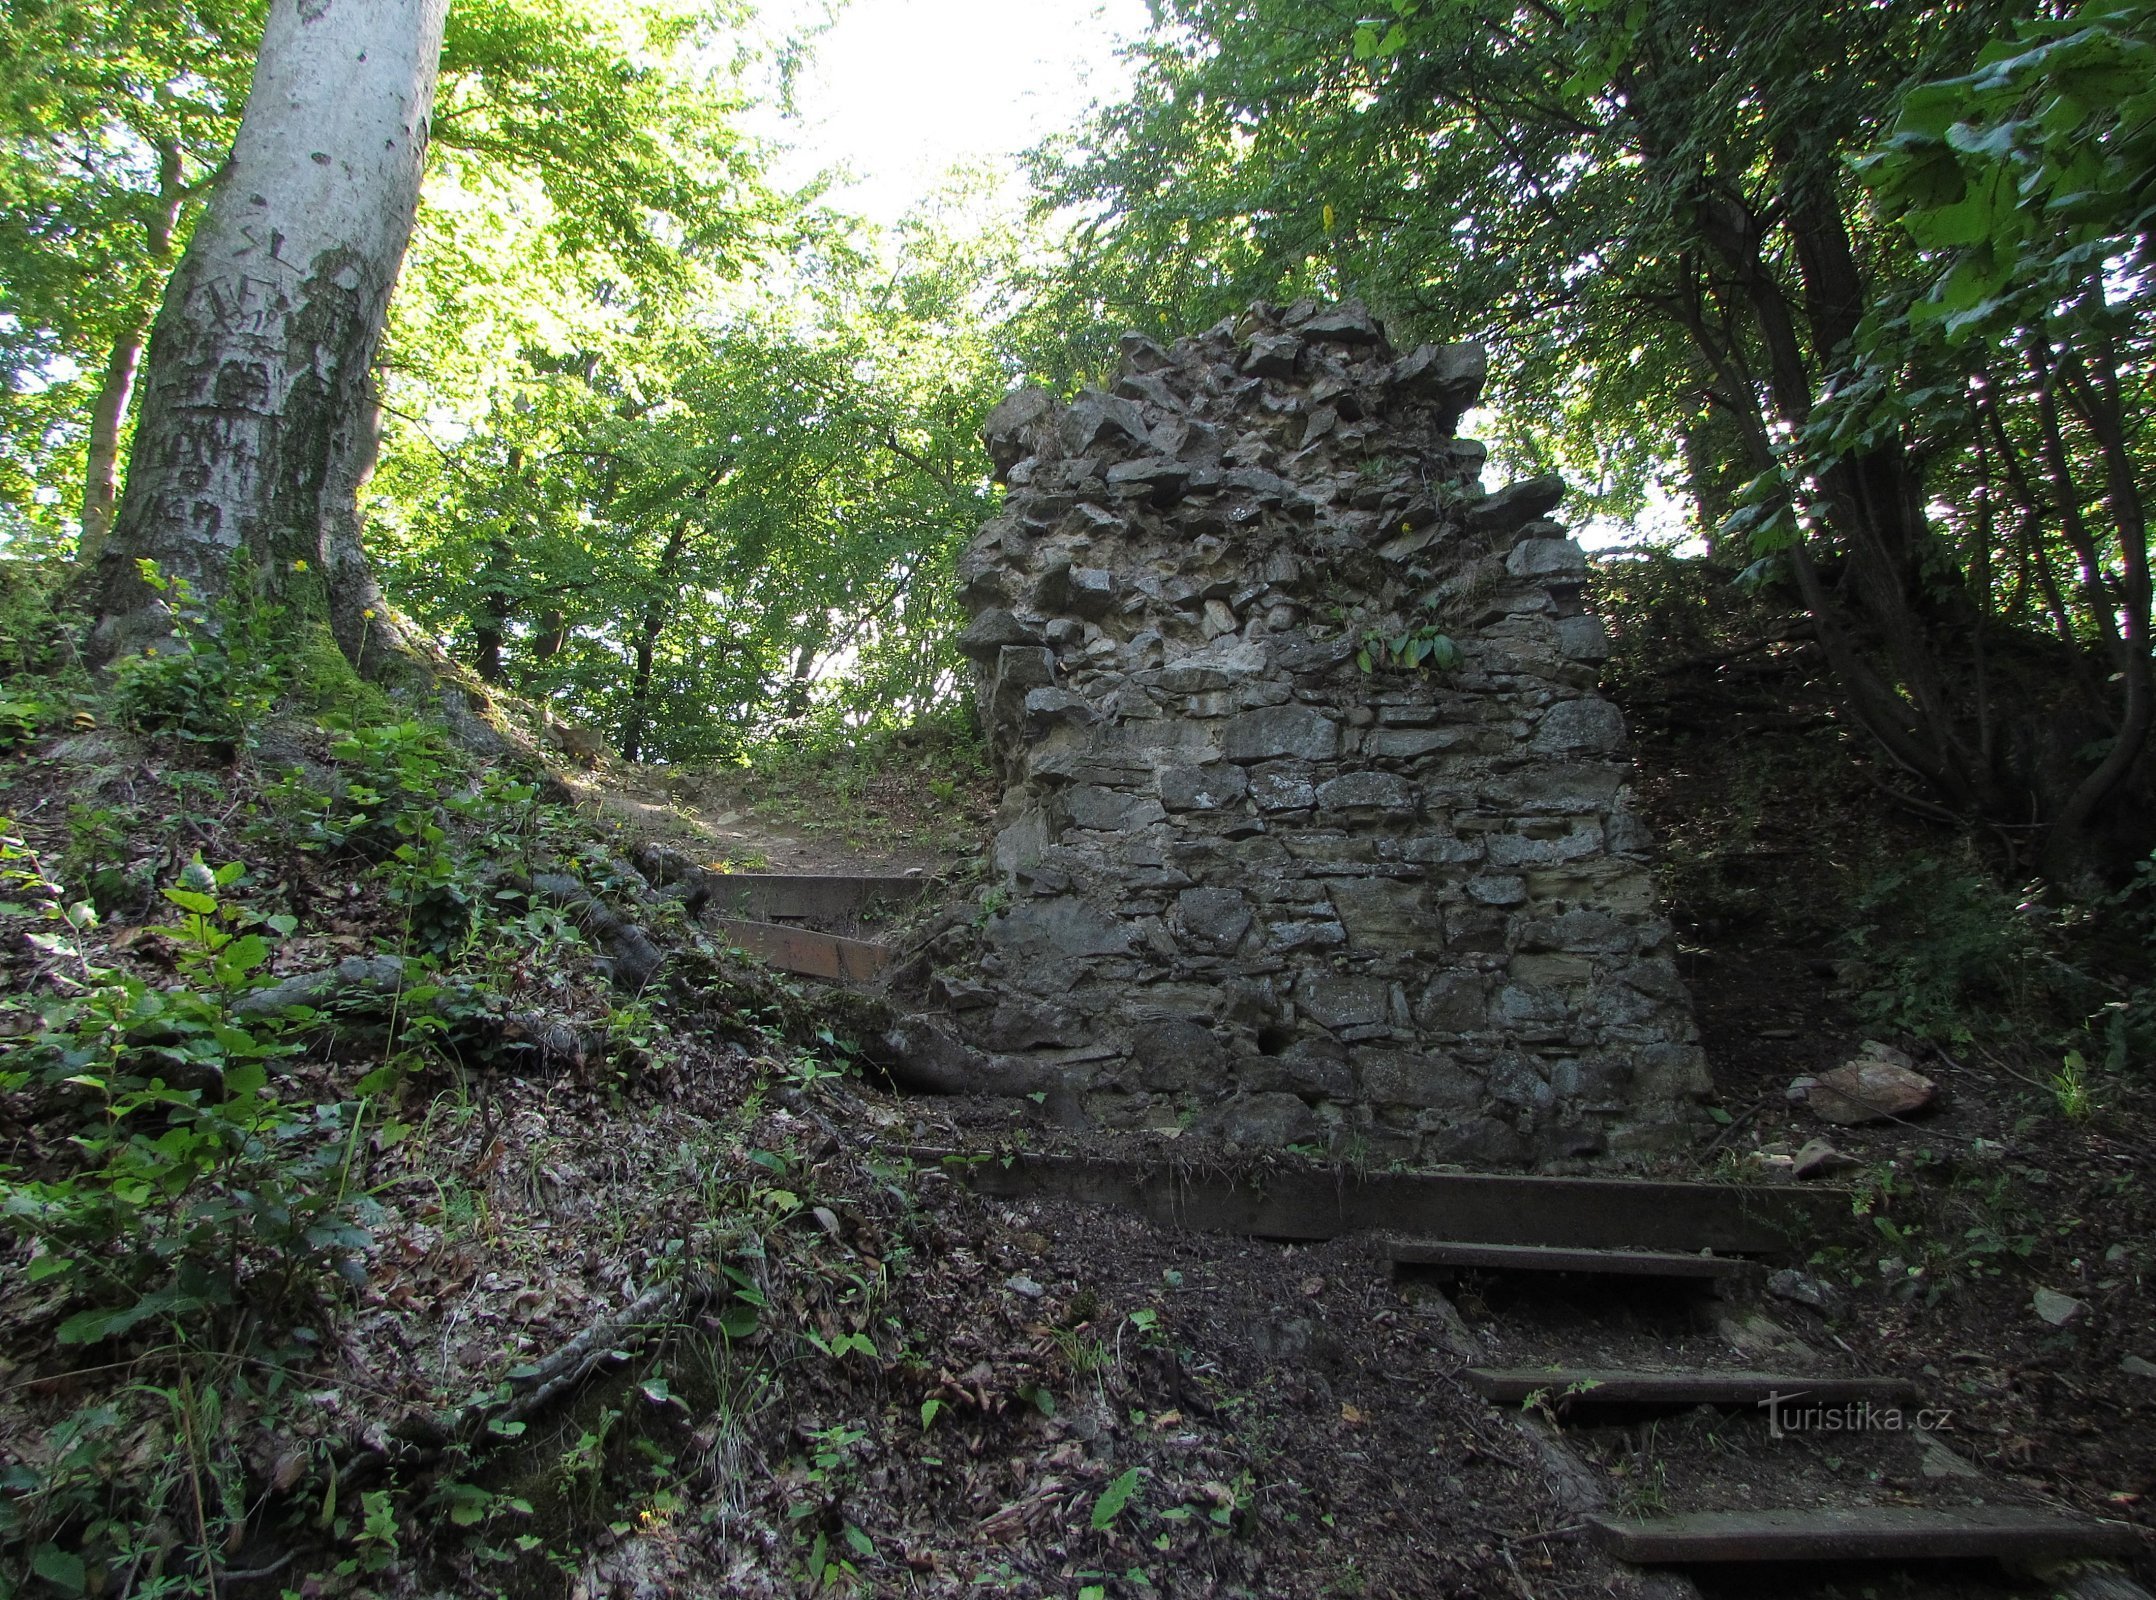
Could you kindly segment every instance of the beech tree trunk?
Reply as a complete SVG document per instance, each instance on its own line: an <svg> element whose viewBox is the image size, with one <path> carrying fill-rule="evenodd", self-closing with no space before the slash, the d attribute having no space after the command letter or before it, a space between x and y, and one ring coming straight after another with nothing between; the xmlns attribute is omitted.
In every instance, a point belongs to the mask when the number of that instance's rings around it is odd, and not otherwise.
<svg viewBox="0 0 2156 1600"><path fill-rule="evenodd" d="M155 277L167 270L175 232L186 197L179 147L168 143L159 148L159 185L154 212L145 220L150 278L143 288L143 310L131 313L117 334L93 406L86 450L85 488L77 557L86 566L96 564L112 525L119 488L118 460L120 435L128 412L148 328L148 302Z"/></svg>
<svg viewBox="0 0 2156 1600"><path fill-rule="evenodd" d="M144 557L210 598L244 577L287 604L294 628L327 619L347 655L365 671L400 644L361 549L357 497L375 462L378 414L368 381L413 223L426 148L447 0L271 0L250 93L232 154L217 179L151 332L125 493L97 569L99 615L91 650L101 660L156 642L172 631L164 600L137 573Z"/></svg>

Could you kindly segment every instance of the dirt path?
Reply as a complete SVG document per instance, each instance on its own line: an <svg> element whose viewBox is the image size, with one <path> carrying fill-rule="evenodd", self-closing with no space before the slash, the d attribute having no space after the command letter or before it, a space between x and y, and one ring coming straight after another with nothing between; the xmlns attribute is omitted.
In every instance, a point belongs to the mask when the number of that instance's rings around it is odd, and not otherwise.
<svg viewBox="0 0 2156 1600"><path fill-rule="evenodd" d="M947 874L978 856L995 799L986 778L934 744L926 743L897 755L793 763L779 772L749 768L691 773L623 765L566 778L581 805L614 828L681 848L709 867L735 871L816 874Z"/></svg>

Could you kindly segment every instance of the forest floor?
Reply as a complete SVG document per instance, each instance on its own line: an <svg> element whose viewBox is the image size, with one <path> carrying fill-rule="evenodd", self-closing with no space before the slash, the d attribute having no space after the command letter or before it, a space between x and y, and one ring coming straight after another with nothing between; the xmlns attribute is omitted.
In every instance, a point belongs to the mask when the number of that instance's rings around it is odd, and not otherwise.
<svg viewBox="0 0 2156 1600"><path fill-rule="evenodd" d="M602 824L689 851L706 867L733 871L820 874L944 874L977 860L985 827L999 796L975 748L936 729L890 736L858 749L676 771L614 762L606 770L567 774L565 781Z"/></svg>
<svg viewBox="0 0 2156 1600"><path fill-rule="evenodd" d="M347 956L414 952L415 918L441 891L513 897L481 935L427 954L430 1015L330 1017L273 1041L283 1102L359 1109L337 1135L367 1229L338 1282L272 1301L263 1260L238 1270L243 1306L151 1321L86 1344L65 1331L65 1276L7 1273L0 1299L0 1543L37 1555L26 1597L124 1591L145 1573L225 1597L770 1595L1345 1596L1651 1594L1589 1548L1562 1470L1456 1379L1471 1352L1515 1340L1530 1316L1495 1285L1439 1301L1346 1241L1299 1247L1182 1233L1057 1202L981 1199L932 1155L1068 1141L1036 1105L904 1098L854 1068L844 997L755 969L659 901L635 911L671 953L661 979L631 996L609 985L593 944L513 886L553 862L631 908L622 844L649 831L741 870L948 872L962 895L993 796L976 759L936 740L707 778L598 774L579 819L506 802L452 818L471 854L429 871L304 840L337 819L335 772L454 791L402 733L356 742L290 729L237 754L94 729L77 720L0 758L0 805L29 851L106 902L81 969L132 973L154 988L200 979L157 886L185 881L188 860L247 862L229 898L294 920L260 973L281 980ZM2018 1496L2148 1523L2156 1482L2156 1221L2139 1157L2156 1139L2156 1108L2137 1077L2105 1071L2068 1116L2041 1040L1982 1030L1941 1050L1891 1025L1877 986L1918 982L1879 941L1851 943L1848 884L1877 855L1940 849L1804 740L1730 737L1741 702L1620 678L1724 1117L1719 1133L1668 1171L1752 1181L1823 1130L1847 1153L1864 1217L1808 1265L1824 1304L1775 1312L1859 1370L1912 1377L1954 1404L1952 1446ZM1827 1131L1782 1096L1789 1078L1838 1063L1867 1035L1912 1047L1945 1093L1919 1122ZM67 1185L83 1111L82 1070L0 1094L0 1137L16 1176ZM1594 1440L1636 1510L1687 1483L1728 1479L1728 1439L1675 1426ZM43 1039L82 988L72 966L10 922L6 962L7 1032ZM595 1366L554 1406L502 1410L582 1339ZM2033 1314L2038 1288L2081 1302L2065 1326ZM574 1047L535 1045L533 1016L568 1026ZM647 1326L619 1319L661 1292L678 1296ZM1183 1162L1252 1159L1176 1146Z"/></svg>

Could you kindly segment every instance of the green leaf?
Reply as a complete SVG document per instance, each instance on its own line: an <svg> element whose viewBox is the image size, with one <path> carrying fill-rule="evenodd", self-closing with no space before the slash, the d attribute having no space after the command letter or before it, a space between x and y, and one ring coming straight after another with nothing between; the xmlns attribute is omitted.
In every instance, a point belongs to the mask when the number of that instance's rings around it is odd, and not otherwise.
<svg viewBox="0 0 2156 1600"><path fill-rule="evenodd" d="M856 1553L864 1558L873 1558L875 1551L874 1543L867 1534L849 1522L844 1526L842 1531L845 1541Z"/></svg>
<svg viewBox="0 0 2156 1600"><path fill-rule="evenodd" d="M941 1399L932 1398L922 1401L920 1411L921 1426L924 1432L930 1428L945 1404Z"/></svg>
<svg viewBox="0 0 2156 1600"><path fill-rule="evenodd" d="M218 955L217 966L220 974L234 978L243 977L266 962L270 954L269 944L257 934L247 934L235 940Z"/></svg>
<svg viewBox="0 0 2156 1600"><path fill-rule="evenodd" d="M1992 185L1984 184L1969 189L1960 201L1947 206L1913 208L1902 217L1903 224L1920 248L1934 250L1973 244L1989 235L1995 216Z"/></svg>
<svg viewBox="0 0 2156 1600"><path fill-rule="evenodd" d="M227 1067L223 1075L223 1085L228 1096L234 1100L251 1099L267 1086L267 1070L260 1062L248 1062Z"/></svg>
<svg viewBox="0 0 2156 1600"><path fill-rule="evenodd" d="M1091 1528L1095 1531L1106 1531L1129 1504L1138 1486L1141 1469L1132 1466L1110 1482L1096 1502L1090 1517Z"/></svg>
<svg viewBox="0 0 2156 1600"><path fill-rule="evenodd" d="M1921 84L1904 96L1895 131L1937 138L1944 137L1949 129L1967 112L1970 103L1966 79Z"/></svg>
<svg viewBox="0 0 2156 1600"><path fill-rule="evenodd" d="M32 1562L32 1571L66 1595L83 1595L87 1586L87 1568L80 1556L60 1550L56 1545L48 1543L40 1547Z"/></svg>
<svg viewBox="0 0 2156 1600"><path fill-rule="evenodd" d="M215 913L218 907L218 901L213 895L182 888L167 887L161 891L164 898L188 911L207 916Z"/></svg>

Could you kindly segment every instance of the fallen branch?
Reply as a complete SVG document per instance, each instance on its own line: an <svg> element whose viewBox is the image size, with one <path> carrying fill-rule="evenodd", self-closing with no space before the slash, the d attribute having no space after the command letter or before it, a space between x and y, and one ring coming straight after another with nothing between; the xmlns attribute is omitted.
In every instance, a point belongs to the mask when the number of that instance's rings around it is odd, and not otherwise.
<svg viewBox="0 0 2156 1600"><path fill-rule="evenodd" d="M678 1320L683 1312L706 1299L707 1289L677 1281L648 1288L617 1316L597 1323L510 1383L522 1391L505 1398L493 1394L454 1408L410 1416L389 1430L376 1429L333 1463L333 1475L342 1484L369 1480L392 1468L410 1470L427 1466L453 1447L471 1445L489 1429L526 1421L579 1384L619 1347L640 1340L643 1329Z"/></svg>

